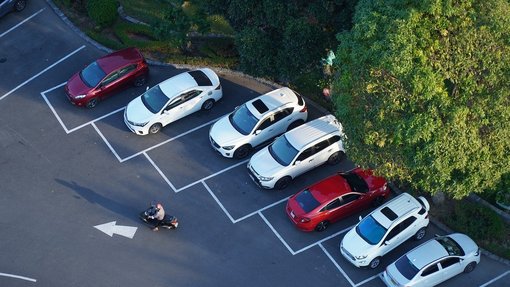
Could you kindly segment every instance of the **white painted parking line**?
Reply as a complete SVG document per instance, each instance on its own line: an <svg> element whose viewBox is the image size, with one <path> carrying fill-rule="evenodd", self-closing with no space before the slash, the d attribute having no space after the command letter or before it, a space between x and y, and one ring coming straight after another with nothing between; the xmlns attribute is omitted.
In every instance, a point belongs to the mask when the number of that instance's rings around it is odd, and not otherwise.
<svg viewBox="0 0 510 287"><path fill-rule="evenodd" d="M14 278L28 281L35 282L38 280L32 278L16 275L4 273L0 273L0 276Z"/></svg>
<svg viewBox="0 0 510 287"><path fill-rule="evenodd" d="M175 192L177 192L176 188L174 186L165 175L154 162L146 153L142 153L153 166L163 178L172 189Z"/></svg>
<svg viewBox="0 0 510 287"><path fill-rule="evenodd" d="M382 274L382 272L378 274L377 274L362 281L356 284L356 286L360 286L370 281L371 281L376 278L381 278Z"/></svg>
<svg viewBox="0 0 510 287"><path fill-rule="evenodd" d="M114 148L112 147L108 141L97 127L95 124L96 123L91 123L91 124L98 134L100 136L111 151L119 161L121 160L119 156L116 152Z"/></svg>
<svg viewBox="0 0 510 287"><path fill-rule="evenodd" d="M481 287L485 287L491 284L500 279L508 274L510 274L510 270L509 270L505 272L497 277L496 277L482 285L479 286Z"/></svg>
<svg viewBox="0 0 510 287"><path fill-rule="evenodd" d="M44 7L37 12L33 14L32 15L21 22L14 26L8 30L1 34L0 33L0 38L4 36L5 35L18 27L24 23L28 21L32 18L39 14L40 13L44 10L46 9Z"/></svg>
<svg viewBox="0 0 510 287"><path fill-rule="evenodd" d="M294 255L296 254L293 250L280 235L270 223L261 212L258 212L258 213L265 222L268 225L275 235L284 245L292 255Z"/></svg>
<svg viewBox="0 0 510 287"><path fill-rule="evenodd" d="M13 89L2 96L0 98L1 101L3 99L25 85L31 81L47 71L68 58L84 48L85 48L85 45L84 45L79 48L75 50L66 56L62 58L50 66L46 68L40 72L30 78Z"/></svg>
<svg viewBox="0 0 510 287"><path fill-rule="evenodd" d="M235 224L236 222L230 214L226 209L221 203L214 193L211 190L207 184L203 181L202 182L202 183L204 186L206 188L213 198L224 212L231 221L231 222Z"/></svg>
<svg viewBox="0 0 510 287"><path fill-rule="evenodd" d="M330 253L324 248L322 244L319 243L319 246L330 260L342 274L353 287L356 286L354 283L341 267L338 264L334 259Z"/></svg>
<svg viewBox="0 0 510 287"><path fill-rule="evenodd" d="M267 206L260 209L251 213L240 218L235 220L235 223L241 221L267 209L279 204L287 200L290 196L287 197L282 199L278 201L268 205Z"/></svg>

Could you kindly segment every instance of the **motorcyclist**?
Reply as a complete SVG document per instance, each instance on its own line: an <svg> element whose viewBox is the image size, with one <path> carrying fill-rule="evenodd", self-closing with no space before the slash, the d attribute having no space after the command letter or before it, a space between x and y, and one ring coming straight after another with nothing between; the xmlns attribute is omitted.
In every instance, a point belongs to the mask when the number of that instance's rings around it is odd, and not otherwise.
<svg viewBox="0 0 510 287"><path fill-rule="evenodd" d="M165 211L161 203L157 203L155 207L156 209L156 213L152 216L149 218L154 219L157 221L153 229L151 230L156 231L158 231L161 224L162 223L165 216Z"/></svg>

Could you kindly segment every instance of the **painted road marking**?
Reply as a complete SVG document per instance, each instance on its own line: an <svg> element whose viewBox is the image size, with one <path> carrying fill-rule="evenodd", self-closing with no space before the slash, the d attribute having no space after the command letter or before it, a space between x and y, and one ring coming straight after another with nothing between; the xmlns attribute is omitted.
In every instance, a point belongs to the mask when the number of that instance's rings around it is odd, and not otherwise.
<svg viewBox="0 0 510 287"><path fill-rule="evenodd" d="M25 85L31 81L47 71L68 58L84 48L85 48L85 45L84 45L79 48L75 50L63 58L62 58L50 66L46 68L40 72L30 78L13 89L2 96L0 98L1 101L3 99Z"/></svg>
<svg viewBox="0 0 510 287"><path fill-rule="evenodd" d="M5 35L18 27L24 23L28 21L32 18L39 14L40 13L44 10L46 9L44 7L37 12L32 15L21 22L14 26L8 30L1 34L0 33L0 38L4 36Z"/></svg>
<svg viewBox="0 0 510 287"><path fill-rule="evenodd" d="M319 243L319 246L326 255L330 260L336 267L340 272L348 281L353 287L356 286L354 283L346 273L338 264L333 258L331 254L325 249L321 243Z"/></svg>
<svg viewBox="0 0 510 287"><path fill-rule="evenodd" d="M16 275L4 273L0 273L0 276L14 278L28 281L35 282L38 280L32 278Z"/></svg>
<svg viewBox="0 0 510 287"><path fill-rule="evenodd" d="M113 237L113 234L117 234L131 239L133 238L137 230L137 227L127 226L116 225L116 221L111 222L94 226L94 228L95 228L112 237Z"/></svg>
<svg viewBox="0 0 510 287"><path fill-rule="evenodd" d="M510 274L510 270L509 270L505 272L497 277L496 277L482 285L479 286L481 287L485 287L504 277L508 274Z"/></svg>

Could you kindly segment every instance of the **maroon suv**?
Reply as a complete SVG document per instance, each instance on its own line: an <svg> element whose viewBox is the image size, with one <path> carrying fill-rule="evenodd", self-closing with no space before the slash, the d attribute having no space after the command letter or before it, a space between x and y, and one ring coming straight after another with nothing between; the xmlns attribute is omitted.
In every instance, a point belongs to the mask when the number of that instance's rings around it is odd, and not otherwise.
<svg viewBox="0 0 510 287"><path fill-rule="evenodd" d="M146 80L149 70L148 66L142 54L135 48L127 48L104 56L91 63L82 70L73 75L66 84L65 89L67 96L72 103L76 105L91 108L95 107L99 101L110 95L121 87L131 83L137 87L143 86L146 82Z"/></svg>

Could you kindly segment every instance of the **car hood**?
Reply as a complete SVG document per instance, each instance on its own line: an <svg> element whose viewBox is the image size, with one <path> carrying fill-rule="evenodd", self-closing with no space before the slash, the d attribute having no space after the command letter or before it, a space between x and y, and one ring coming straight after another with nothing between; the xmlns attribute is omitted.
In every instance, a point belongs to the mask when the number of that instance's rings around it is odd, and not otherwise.
<svg viewBox="0 0 510 287"><path fill-rule="evenodd" d="M269 176L274 176L284 167L278 163L271 155L267 146L253 155L250 160L250 164L253 170L257 173L262 176L271 177Z"/></svg>
<svg viewBox="0 0 510 287"><path fill-rule="evenodd" d="M210 135L217 144L221 146L227 146L232 144L236 144L241 139L245 136L238 132L231 124L229 119L229 115L226 115L213 124L210 130Z"/></svg>
<svg viewBox="0 0 510 287"><path fill-rule="evenodd" d="M76 97L74 96L80 95L87 94L90 92L91 88L86 85L85 84L81 79L78 72L78 73L74 74L68 81L66 85L67 90L71 96Z"/></svg>
<svg viewBox="0 0 510 287"><path fill-rule="evenodd" d="M448 236L458 243L464 251L466 255L477 251L479 247L478 246L471 238L464 234L459 233L449 234Z"/></svg>
<svg viewBox="0 0 510 287"><path fill-rule="evenodd" d="M137 123L144 123L149 121L156 114L154 114L146 108L144 104L141 99L141 95L131 101L127 106L126 109L126 116L128 120Z"/></svg>
<svg viewBox="0 0 510 287"><path fill-rule="evenodd" d="M341 243L343 248L353 256L367 255L371 254L373 249L375 249L377 245L371 245L358 235L356 231L356 227L354 227L345 235Z"/></svg>

